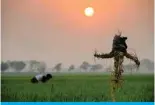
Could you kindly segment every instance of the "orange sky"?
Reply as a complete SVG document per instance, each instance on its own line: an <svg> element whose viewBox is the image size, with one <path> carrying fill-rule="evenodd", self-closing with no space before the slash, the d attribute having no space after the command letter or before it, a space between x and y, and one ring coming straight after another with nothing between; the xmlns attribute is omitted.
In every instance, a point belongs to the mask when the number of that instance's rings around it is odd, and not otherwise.
<svg viewBox="0 0 155 105"><path fill-rule="evenodd" d="M2 60L28 60L33 59L46 61L49 67L53 67L54 64L61 62L66 66L71 64L80 65L81 62L85 60L91 63L94 63L92 58L93 52L95 48L102 52L110 52L112 44L112 40L114 35L117 31L117 29L121 29L124 35L128 37L127 43L130 48L134 48L141 59L146 58L153 60L153 8L153 0L2 0L2 52ZM84 9L89 6L93 6L95 13L93 17L86 17L84 14Z"/></svg>

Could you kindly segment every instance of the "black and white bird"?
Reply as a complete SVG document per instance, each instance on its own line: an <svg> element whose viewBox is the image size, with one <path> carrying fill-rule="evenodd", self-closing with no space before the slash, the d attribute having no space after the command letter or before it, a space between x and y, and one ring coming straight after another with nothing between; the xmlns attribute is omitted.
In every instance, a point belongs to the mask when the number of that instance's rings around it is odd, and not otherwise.
<svg viewBox="0 0 155 105"><path fill-rule="evenodd" d="M39 74L35 76L31 79L31 83L36 83L40 82L44 83L51 79L52 77L52 75L50 74Z"/></svg>

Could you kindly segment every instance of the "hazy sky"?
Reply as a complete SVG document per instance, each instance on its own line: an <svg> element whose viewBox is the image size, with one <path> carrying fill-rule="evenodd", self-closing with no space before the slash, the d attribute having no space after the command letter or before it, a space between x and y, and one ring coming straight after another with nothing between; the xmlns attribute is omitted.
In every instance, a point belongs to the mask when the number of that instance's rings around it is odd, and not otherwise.
<svg viewBox="0 0 155 105"><path fill-rule="evenodd" d="M141 59L146 58L153 60L153 33L154 29L153 24L153 0L2 0L2 22L2 59L5 60L45 60L49 67L53 67L57 63L62 62L66 67L71 64L80 65L83 61L87 61L90 63L94 63L93 58L93 52L95 48L101 52L110 52L112 45L112 40L114 35L118 29L122 30L124 36L128 37L127 43L129 48L135 49L137 54ZM89 6L91 6L95 9L95 13L93 17L86 17L84 14L84 9Z"/></svg>

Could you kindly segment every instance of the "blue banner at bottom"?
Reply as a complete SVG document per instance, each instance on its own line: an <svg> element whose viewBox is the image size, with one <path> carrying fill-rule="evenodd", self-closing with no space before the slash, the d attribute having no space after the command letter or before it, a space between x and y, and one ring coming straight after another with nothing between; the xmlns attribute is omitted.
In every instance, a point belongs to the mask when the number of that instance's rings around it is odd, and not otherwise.
<svg viewBox="0 0 155 105"><path fill-rule="evenodd" d="M154 102L1 102L2 105L35 105L33 104L38 105L50 105L48 104L57 105L72 105L70 104L79 105L104 105L102 104L107 105L154 105Z"/></svg>

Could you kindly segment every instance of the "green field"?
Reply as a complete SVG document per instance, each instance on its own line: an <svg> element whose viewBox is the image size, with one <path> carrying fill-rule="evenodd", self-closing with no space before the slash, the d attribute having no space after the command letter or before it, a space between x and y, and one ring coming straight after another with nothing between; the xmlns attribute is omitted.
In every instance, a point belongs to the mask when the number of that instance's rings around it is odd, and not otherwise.
<svg viewBox="0 0 155 105"><path fill-rule="evenodd" d="M71 101L72 102L76 102L80 101L84 102L89 101L98 101L96 102L103 101L112 101L110 93L110 75L104 74L105 73L101 74L70 74L58 75L54 75L54 78L46 83L32 84L30 82L30 78L33 76L11 75L2 75L2 80L1 82L2 84L1 101L42 101L67 102ZM147 102L150 101L154 102L154 79L153 75L144 75L136 74L138 75L124 75L125 83L124 81L123 88L118 90L115 95L116 99L116 101L143 101Z"/></svg>

